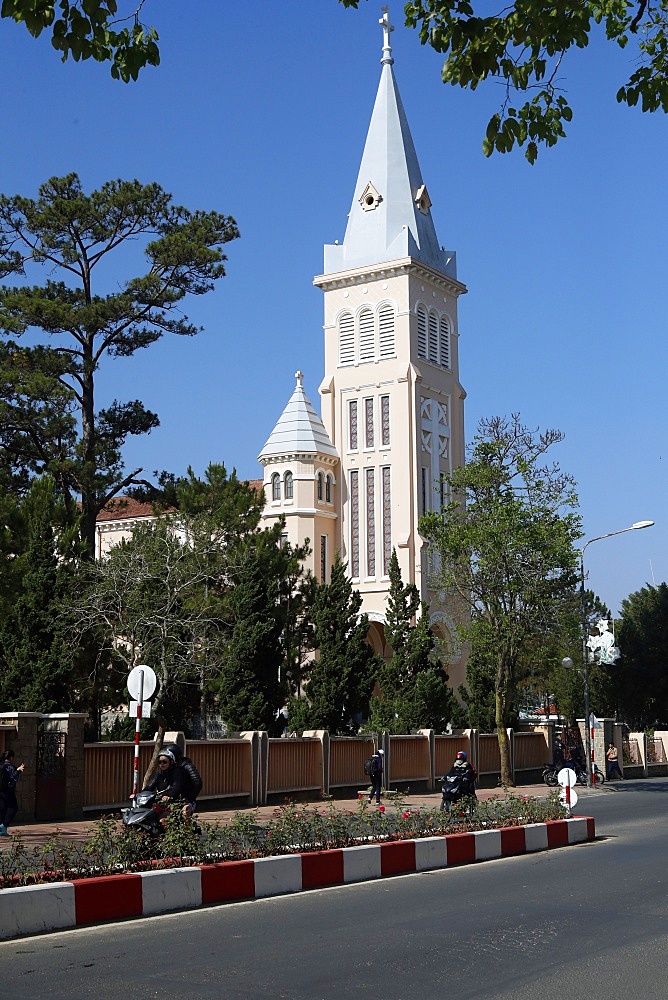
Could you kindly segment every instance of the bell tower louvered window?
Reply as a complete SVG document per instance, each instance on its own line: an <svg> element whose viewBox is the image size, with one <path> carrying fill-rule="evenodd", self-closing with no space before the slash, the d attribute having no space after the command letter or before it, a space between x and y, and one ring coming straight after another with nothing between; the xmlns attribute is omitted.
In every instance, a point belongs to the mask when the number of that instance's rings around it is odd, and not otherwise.
<svg viewBox="0 0 668 1000"><path fill-rule="evenodd" d="M369 309L364 309L359 316L359 359L360 363L369 362L375 360L375 325L373 312Z"/></svg>
<svg viewBox="0 0 668 1000"><path fill-rule="evenodd" d="M379 314L379 350L380 358L392 357L395 353L395 335L394 312L391 306L386 305L381 308Z"/></svg>
<svg viewBox="0 0 668 1000"><path fill-rule="evenodd" d="M346 313L340 316L338 324L339 332L339 366L354 364L355 359L355 338L354 319L353 314Z"/></svg>
<svg viewBox="0 0 668 1000"><path fill-rule="evenodd" d="M418 329L418 356L427 359L427 316L425 306L420 306L417 313Z"/></svg>
<svg viewBox="0 0 668 1000"><path fill-rule="evenodd" d="M430 312L429 316L428 343L428 360L433 364L438 364L438 349L439 345L438 336L438 318L435 312Z"/></svg>
<svg viewBox="0 0 668 1000"><path fill-rule="evenodd" d="M439 341L440 365L445 368L450 369L450 334L448 320L442 316L440 320L440 336Z"/></svg>

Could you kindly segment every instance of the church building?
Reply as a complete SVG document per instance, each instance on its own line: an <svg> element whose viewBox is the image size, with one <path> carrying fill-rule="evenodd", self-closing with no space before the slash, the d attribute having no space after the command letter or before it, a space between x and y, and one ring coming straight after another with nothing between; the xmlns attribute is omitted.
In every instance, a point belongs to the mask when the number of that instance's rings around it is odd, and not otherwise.
<svg viewBox="0 0 668 1000"><path fill-rule="evenodd" d="M431 213L432 200L421 172L394 74L389 14L385 13L379 22L383 31L381 75L343 241L325 247L323 272L313 280L324 296L324 377L320 386L320 416L304 392L301 372L297 371L295 388L258 458L264 468L265 522L284 515L286 539L295 546L309 539L312 550L310 568L319 581L327 581L336 551L341 554L371 622L369 639L377 652L388 656L383 633L392 549L396 550L404 583L413 582L429 606L432 629L442 643L440 651L454 687L464 680L462 657L454 639L455 609L430 588L428 552L417 528L422 513L440 509L445 498L441 475L464 463L464 391L459 380L457 298L467 290L457 277L455 253L440 246Z"/></svg>

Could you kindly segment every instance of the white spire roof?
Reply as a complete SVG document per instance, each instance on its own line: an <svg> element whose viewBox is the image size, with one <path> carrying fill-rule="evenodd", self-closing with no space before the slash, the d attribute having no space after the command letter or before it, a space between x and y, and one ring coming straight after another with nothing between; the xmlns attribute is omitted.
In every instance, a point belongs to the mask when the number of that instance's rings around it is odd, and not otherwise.
<svg viewBox="0 0 668 1000"><path fill-rule="evenodd" d="M337 453L321 420L306 395L302 385L303 373L299 370L295 375L297 383L292 395L258 458L260 462L273 456L299 454L319 454L337 456Z"/></svg>
<svg viewBox="0 0 668 1000"><path fill-rule="evenodd" d="M411 256L455 277L454 254L441 250L430 211L431 202L422 177L408 123L398 90L392 67L393 61L389 39L392 28L387 11L380 20L384 34L381 77L364 150L343 244L325 247L325 274Z"/></svg>

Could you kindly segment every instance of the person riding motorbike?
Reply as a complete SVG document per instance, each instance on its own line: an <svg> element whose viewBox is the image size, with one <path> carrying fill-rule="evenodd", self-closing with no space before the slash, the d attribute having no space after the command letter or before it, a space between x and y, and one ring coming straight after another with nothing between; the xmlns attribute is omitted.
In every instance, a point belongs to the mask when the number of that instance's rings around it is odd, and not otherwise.
<svg viewBox="0 0 668 1000"><path fill-rule="evenodd" d="M468 762L467 753L464 751L459 751L456 756L455 760L448 774L451 778L455 776L461 779L462 792L465 795L475 796L475 783L477 775L476 771L472 764Z"/></svg>
<svg viewBox="0 0 668 1000"><path fill-rule="evenodd" d="M475 782L477 775L475 768L468 761L466 751L459 751L449 772L444 776L442 790L443 798L441 809L449 811L452 805L464 798L469 799L471 803L476 802Z"/></svg>
<svg viewBox="0 0 668 1000"><path fill-rule="evenodd" d="M158 758L158 768L146 785L144 790L156 792L156 800L155 811L160 817L162 822L171 804L176 801L185 799L185 782L182 770L177 766L174 752L170 749L163 747Z"/></svg>

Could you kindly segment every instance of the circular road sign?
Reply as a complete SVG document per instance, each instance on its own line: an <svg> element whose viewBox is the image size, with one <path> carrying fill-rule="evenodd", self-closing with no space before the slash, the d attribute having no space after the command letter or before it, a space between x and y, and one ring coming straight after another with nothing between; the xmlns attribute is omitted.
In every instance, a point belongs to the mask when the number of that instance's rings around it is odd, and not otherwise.
<svg viewBox="0 0 668 1000"><path fill-rule="evenodd" d="M569 767L563 767L558 773L557 777L559 785L563 788L567 786L573 787L576 782L576 775L574 770Z"/></svg>
<svg viewBox="0 0 668 1000"><path fill-rule="evenodd" d="M149 700L157 687L157 678L155 673L150 666L140 664L133 668L127 678L127 688L131 696L135 700L139 700L140 694L140 676L143 671L143 700Z"/></svg>
<svg viewBox="0 0 668 1000"><path fill-rule="evenodd" d="M569 806L572 808L577 804L578 798L577 793L574 788L570 788L569 801L567 801L566 796L566 788L564 787L560 789L559 796L560 803L564 806Z"/></svg>

